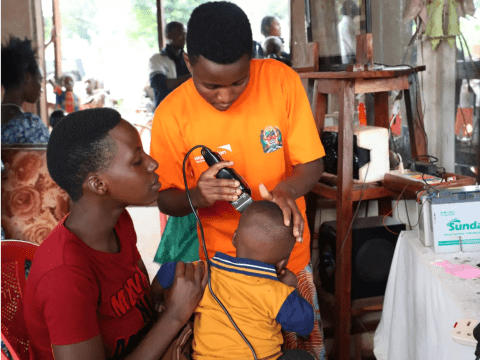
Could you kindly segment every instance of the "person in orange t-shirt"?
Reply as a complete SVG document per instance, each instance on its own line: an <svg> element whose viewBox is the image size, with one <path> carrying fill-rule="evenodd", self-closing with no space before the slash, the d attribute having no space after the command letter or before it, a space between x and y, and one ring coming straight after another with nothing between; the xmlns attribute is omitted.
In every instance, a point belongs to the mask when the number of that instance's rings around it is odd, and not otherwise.
<svg viewBox="0 0 480 360"><path fill-rule="evenodd" d="M310 234L306 223L304 195L317 183L323 170L322 158L325 154L315 125L306 94L297 73L279 61L272 59L251 59L252 35L250 24L246 15L238 6L228 2L210 2L201 5L194 10L188 23L186 63L192 75L190 79L170 93L160 104L156 110L153 122L150 154L161 164L162 173L158 173L162 185L158 199L159 210L163 213L174 216L184 216L192 212L188 201L183 178L182 163L187 152L196 145L203 145L221 154L225 160L209 168L198 149L193 151L186 162L187 181L193 204L202 222L209 258L219 251L235 257L235 249L230 241L241 216L229 203L238 199L240 193L238 181L214 177L221 168L232 167L243 177L251 189L253 200L265 199L275 202L282 210L286 226L293 221L293 231L297 241L287 266L298 278L301 295L308 300L316 311L316 325L308 339L300 339L293 333L284 333L284 349L302 348L312 353L318 359L324 359L325 355L318 302L310 264ZM203 252L200 248L200 257L204 259Z"/></svg>

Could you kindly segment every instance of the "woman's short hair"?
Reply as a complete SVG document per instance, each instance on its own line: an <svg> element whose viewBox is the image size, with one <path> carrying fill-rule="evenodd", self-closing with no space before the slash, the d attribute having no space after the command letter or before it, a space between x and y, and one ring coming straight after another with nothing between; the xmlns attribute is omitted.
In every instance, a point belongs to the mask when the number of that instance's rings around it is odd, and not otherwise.
<svg viewBox="0 0 480 360"><path fill-rule="evenodd" d="M32 41L27 38L23 40L15 36L11 36L5 45L2 44L1 55L1 84L4 86L5 90L16 88L23 83L25 74L28 73L35 75L39 74L39 68L36 56L36 49L32 47Z"/></svg>
<svg viewBox="0 0 480 360"><path fill-rule="evenodd" d="M115 142L107 133L121 122L121 114L112 108L95 108L70 113L57 123L51 133L47 148L47 166L51 177L58 185L68 193L72 201L77 202L83 195L82 188L84 181L89 173L100 171L108 168L117 150Z"/></svg>

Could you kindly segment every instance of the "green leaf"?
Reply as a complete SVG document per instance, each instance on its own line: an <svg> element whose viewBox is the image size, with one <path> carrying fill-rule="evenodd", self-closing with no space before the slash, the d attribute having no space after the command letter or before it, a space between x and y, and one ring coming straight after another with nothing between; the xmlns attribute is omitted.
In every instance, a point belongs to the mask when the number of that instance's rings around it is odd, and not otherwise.
<svg viewBox="0 0 480 360"><path fill-rule="evenodd" d="M426 35L433 37L439 37L444 36L443 27L443 10L444 0L435 0L427 6L428 21L426 27ZM440 39L439 39L432 40L432 47L434 51L441 41Z"/></svg>

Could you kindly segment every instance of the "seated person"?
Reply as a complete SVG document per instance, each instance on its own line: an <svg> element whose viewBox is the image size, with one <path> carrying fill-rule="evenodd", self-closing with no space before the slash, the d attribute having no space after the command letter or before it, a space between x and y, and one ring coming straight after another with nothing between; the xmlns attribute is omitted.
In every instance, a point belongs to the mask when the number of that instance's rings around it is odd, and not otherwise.
<svg viewBox="0 0 480 360"><path fill-rule="evenodd" d="M1 56L1 83L5 92L2 100L1 109L1 142L10 144L15 143L47 143L50 135L48 128L41 118L30 112L24 112L22 107L24 103L36 104L41 94L41 86L43 77L41 69L38 64L36 58L36 50L32 48L32 42L26 38L23 40L17 37L12 36L4 46L2 43Z"/></svg>
<svg viewBox="0 0 480 360"><path fill-rule="evenodd" d="M280 61L286 64L286 65L290 66L292 65L290 60L282 55L283 44L280 38L276 36L270 36L265 39L263 46L264 48L264 53L266 58L272 58Z"/></svg>
<svg viewBox="0 0 480 360"><path fill-rule="evenodd" d="M297 278L286 266L295 242L292 223L288 226L284 225L282 211L278 205L269 201L263 200L254 202L243 211L237 229L233 235L232 242L236 249L236 258L217 251L211 262L211 285L215 295L219 298L254 349L258 358L278 359L282 354L281 347L283 340L281 330L297 332L300 336L308 336L313 328L315 319L312 306L297 292ZM252 352L207 289L195 312L193 359L241 359L250 357ZM161 294L162 289L167 289L173 284L176 263L167 263L162 265L156 276L157 282L152 281L152 288L157 289L154 294Z"/></svg>
<svg viewBox="0 0 480 360"><path fill-rule="evenodd" d="M63 119L66 115L64 111L62 110L56 110L52 112L49 118L50 124L50 125L53 129L59 121Z"/></svg>
<svg viewBox="0 0 480 360"><path fill-rule="evenodd" d="M271 36L274 36L279 38L283 46L284 40L281 36L281 30L280 19L275 16L265 16L261 22L261 33L264 35L265 39ZM291 56L287 53L282 50L281 53L282 57L291 62ZM266 54L265 55L266 58Z"/></svg>
<svg viewBox="0 0 480 360"><path fill-rule="evenodd" d="M24 300L24 315L29 338L31 359L160 359L172 341L190 318L202 295L208 278L202 262L196 265L179 262L175 270L175 280L164 310L156 321L147 271L136 246L136 235L132 220L126 210L127 205L148 205L156 199L161 185L155 172L159 164L144 152L138 132L112 108L81 110L68 115L53 128L47 151L47 166L53 180L68 193L71 199L70 212L55 228L37 249L26 285Z"/></svg>
<svg viewBox="0 0 480 360"><path fill-rule="evenodd" d="M84 81L85 89L86 96L83 102L82 101L81 109L97 108L101 108L105 106L106 94L104 90L100 86L99 81L93 78L89 78Z"/></svg>
<svg viewBox="0 0 480 360"><path fill-rule="evenodd" d="M61 80L61 84L57 84L51 79L48 80L50 84L54 87L54 92L56 95L56 103L55 110L61 109L69 113L79 110L79 99L77 95L73 93L74 85L74 79L73 75L69 74L64 74Z"/></svg>

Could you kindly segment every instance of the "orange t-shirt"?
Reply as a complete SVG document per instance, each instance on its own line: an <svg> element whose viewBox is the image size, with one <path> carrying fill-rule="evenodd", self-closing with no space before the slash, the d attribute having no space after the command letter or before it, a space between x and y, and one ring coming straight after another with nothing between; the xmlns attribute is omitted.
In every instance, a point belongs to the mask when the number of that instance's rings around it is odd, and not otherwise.
<svg viewBox="0 0 480 360"><path fill-rule="evenodd" d="M217 110L198 94L191 78L176 89L161 102L156 111L153 122L150 154L160 164L157 170L162 186L160 191L171 188L185 189L182 168L185 155L194 145L203 145L221 154L225 160L234 162L233 168L243 177L251 189L253 200L261 200L258 184L263 183L270 191L290 174L294 165L311 162L324 156L325 152L318 135L306 94L297 73L278 60L251 60L249 83L244 92L226 112ZM213 207L197 209L202 222L209 258L218 251L235 257L235 249L230 241L237 227L240 215L229 202L216 202ZM300 197L296 202L305 220L303 243L296 243L287 267L296 274L310 262L310 236L306 219L304 198ZM208 167L201 155L200 148L190 154L186 167L187 179L189 188L194 188L200 176ZM200 258L204 259L202 247L200 247Z"/></svg>

